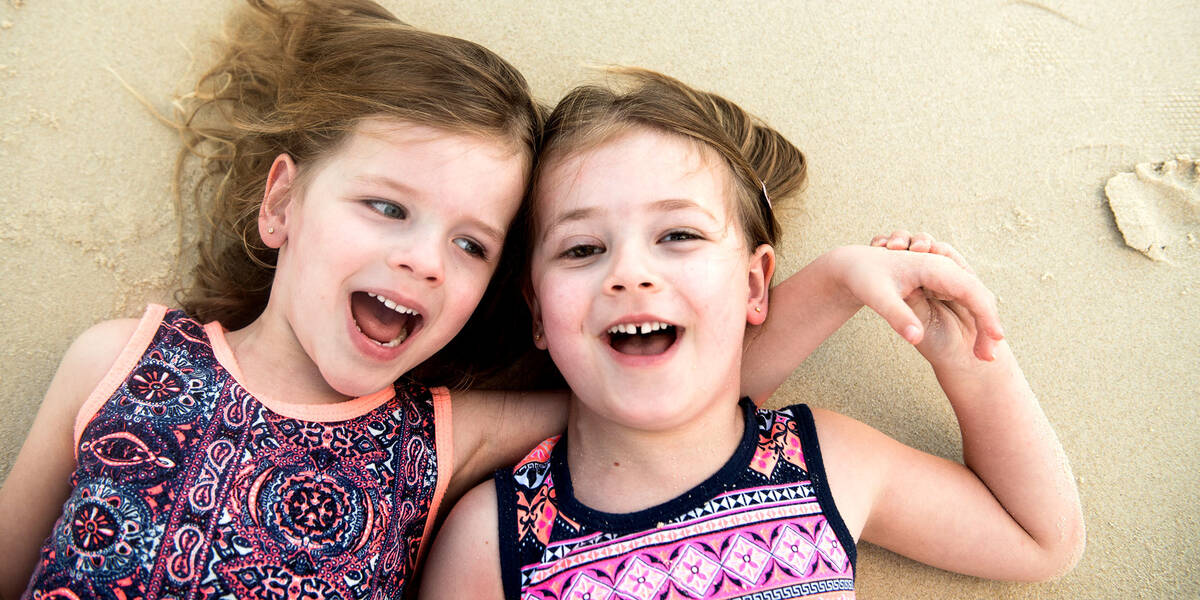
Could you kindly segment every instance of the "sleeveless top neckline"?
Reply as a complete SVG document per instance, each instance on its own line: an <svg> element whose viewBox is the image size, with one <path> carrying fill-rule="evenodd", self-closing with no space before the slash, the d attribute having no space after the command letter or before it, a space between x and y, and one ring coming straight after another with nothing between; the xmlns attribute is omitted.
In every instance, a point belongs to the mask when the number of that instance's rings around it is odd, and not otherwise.
<svg viewBox="0 0 1200 600"><path fill-rule="evenodd" d="M606 513L588 507L574 498L562 435L545 440L513 468L496 471L495 480L497 497L501 576L505 595L509 600L628 599L636 600L798 598L841 600L854 598L856 546L829 493L812 414L805 404L776 410L756 409L743 398L746 426L740 445L718 473L678 497L647 509L625 514Z"/></svg>
<svg viewBox="0 0 1200 600"><path fill-rule="evenodd" d="M175 598L185 600L237 597L319 597L352 600L402 596L426 550L435 515L451 475L453 463L449 391L399 379L388 392L357 399L352 415L333 421L298 418L279 412L246 390L235 375L236 363L218 356L224 340L218 325L205 326L181 312L151 305L109 372L84 403L76 420L76 467L71 476L71 493L40 552L25 598Z"/></svg>
<svg viewBox="0 0 1200 600"><path fill-rule="evenodd" d="M749 465L755 450L758 434L754 418L755 408L748 399L743 398L739 403L743 417L744 428L738 445L731 456L717 472L689 490L663 503L630 513L610 513L591 508L578 500L575 496L568 463L568 436L565 432L560 437L551 456L551 465L559 506L577 522L613 533L629 532L656 527L666 518L694 509L725 489L728 480Z"/></svg>

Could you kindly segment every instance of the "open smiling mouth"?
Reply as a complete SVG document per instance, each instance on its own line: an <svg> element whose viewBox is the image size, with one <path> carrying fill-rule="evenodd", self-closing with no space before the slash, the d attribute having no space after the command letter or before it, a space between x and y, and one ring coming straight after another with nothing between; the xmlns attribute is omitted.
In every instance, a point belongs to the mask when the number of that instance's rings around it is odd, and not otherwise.
<svg viewBox="0 0 1200 600"><path fill-rule="evenodd" d="M661 322L649 322L636 324L631 323L614 325L607 332L609 345L618 352L626 355L647 356L658 355L667 351L678 339L681 329L673 325Z"/></svg>
<svg viewBox="0 0 1200 600"><path fill-rule="evenodd" d="M351 306L352 316L360 332L381 346L391 348L400 345L418 327L422 319L418 312L377 294L359 291L351 294Z"/></svg>

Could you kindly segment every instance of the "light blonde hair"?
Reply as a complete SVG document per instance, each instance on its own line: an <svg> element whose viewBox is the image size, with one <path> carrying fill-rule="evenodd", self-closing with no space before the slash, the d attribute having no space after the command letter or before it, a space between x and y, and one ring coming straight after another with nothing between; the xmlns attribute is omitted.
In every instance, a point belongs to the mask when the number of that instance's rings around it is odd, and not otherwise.
<svg viewBox="0 0 1200 600"><path fill-rule="evenodd" d="M178 125L184 143L174 176L180 198L190 197L201 228L194 279L179 300L187 312L203 321L217 320L233 330L251 323L267 305L277 252L263 243L257 231L257 215L271 164L281 152L290 155L300 169L301 183L307 166L334 151L362 119L381 116L460 133L476 134L503 141L534 162L545 110L535 101L522 74L496 54L476 43L413 28L370 0L248 0L227 23L216 64L201 76L193 92L180 99ZM462 342L438 355L456 355L452 372L463 373L482 358L477 344ZM495 331L490 318L472 319L467 337L493 340L514 335ZM494 280L481 305L503 310L494 299L516 294L514 283ZM515 269L502 262L498 275ZM198 162L199 177L189 167Z"/></svg>
<svg viewBox="0 0 1200 600"><path fill-rule="evenodd" d="M693 88L674 78L646 69L622 67L608 69L609 85L587 85L575 88L560 101L547 120L541 155L533 177L533 191L536 199L541 176L558 162L602 143L634 127L647 127L693 140L712 149L731 170L734 189L734 210L751 252L760 244L776 245L780 227L771 204L791 196L801 188L806 178L806 162L801 151L780 134L732 102L718 95ZM531 232L537 232L536 215L531 211L525 215Z"/></svg>

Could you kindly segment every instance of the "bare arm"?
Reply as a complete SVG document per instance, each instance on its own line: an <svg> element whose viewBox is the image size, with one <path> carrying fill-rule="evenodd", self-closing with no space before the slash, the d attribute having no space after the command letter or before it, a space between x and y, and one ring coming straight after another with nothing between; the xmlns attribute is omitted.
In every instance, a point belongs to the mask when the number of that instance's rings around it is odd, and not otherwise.
<svg viewBox="0 0 1200 600"><path fill-rule="evenodd" d="M971 352L978 334L972 317L960 305L920 291L906 299L925 324L925 334L916 347L929 362L956 414L962 434L964 465L929 455L903 445L854 420L825 412L816 413L831 488L853 534L861 530L862 538L937 567L983 577L1016 580L1045 580L1063 574L1077 562L1084 548L1084 527L1078 494L1062 447L1007 344L997 344L992 361L981 361Z"/></svg>
<svg viewBox="0 0 1200 600"><path fill-rule="evenodd" d="M25 589L41 548L70 493L69 478L75 466L73 447L73 424L80 407L108 370L136 328L138 321L130 319L104 322L92 327L77 338L65 354L43 400L32 427L0 492L0 537L7 552L5 560L0 561L0 595L6 598L19 598Z"/></svg>
<svg viewBox="0 0 1200 600"><path fill-rule="evenodd" d="M987 578L1028 581L1051 579L1066 572L1078 561L1084 546L1084 528L1078 496L1063 451L1007 347L1002 346L994 363L981 363L967 382L960 374L938 373L958 417L962 433L965 465L912 449L859 422L825 411L814 411L831 489L842 516L855 536L938 568Z"/></svg>
<svg viewBox="0 0 1200 600"><path fill-rule="evenodd" d="M489 480L469 491L454 508L436 539L425 567L419 596L422 600L433 599L455 600L464 598L481 599L500 599L504 598L500 567L496 487Z"/></svg>
<svg viewBox="0 0 1200 600"><path fill-rule="evenodd" d="M844 246L827 252L771 290L769 314L765 323L748 331L742 366L742 393L760 404L829 336L865 305L877 312L906 340L916 344L924 334L923 324L903 300L919 288L929 289L964 306L985 334L978 339L973 352L982 359L989 358L997 341L1003 338L995 305L990 294L951 247L939 243L920 252L893 252L882 247ZM907 239L907 232L897 231Z"/></svg>
<svg viewBox="0 0 1200 600"><path fill-rule="evenodd" d="M453 394L454 459L455 467L443 505L449 506L464 493L486 478L496 469L514 464L539 443L565 430L569 395L567 391L535 392L495 391L478 391L473 390Z"/></svg>

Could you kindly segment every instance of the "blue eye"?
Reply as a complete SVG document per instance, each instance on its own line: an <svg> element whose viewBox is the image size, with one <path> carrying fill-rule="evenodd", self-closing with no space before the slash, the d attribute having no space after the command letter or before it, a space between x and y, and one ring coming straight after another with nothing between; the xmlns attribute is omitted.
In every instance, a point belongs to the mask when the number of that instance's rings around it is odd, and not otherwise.
<svg viewBox="0 0 1200 600"><path fill-rule="evenodd" d="M368 200L367 203L369 206L380 214L387 218L401 220L407 218L408 214L407 210L400 205L388 201L380 200Z"/></svg>
<svg viewBox="0 0 1200 600"><path fill-rule="evenodd" d="M485 260L488 259L486 248L480 244L468 238L460 238L462 237L453 239L454 244L469 254Z"/></svg>
<svg viewBox="0 0 1200 600"><path fill-rule="evenodd" d="M703 239L701 235L687 230L673 230L664 235L660 240L660 242L670 242Z"/></svg>
<svg viewBox="0 0 1200 600"><path fill-rule="evenodd" d="M590 257L597 254L603 253L604 249L600 246L587 244L581 244L570 247L559 256L566 258L578 259Z"/></svg>

